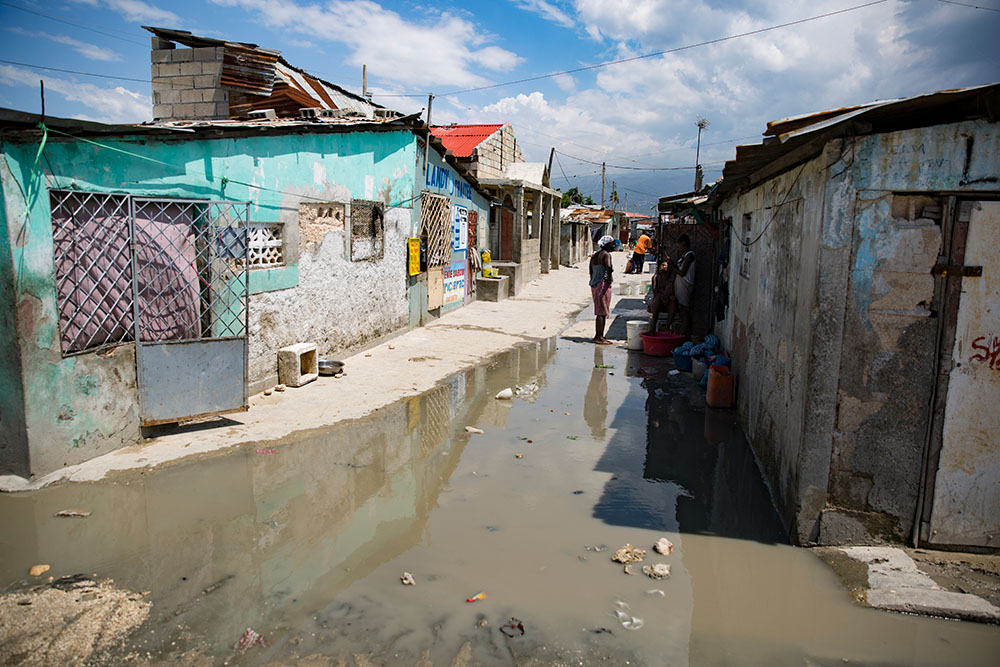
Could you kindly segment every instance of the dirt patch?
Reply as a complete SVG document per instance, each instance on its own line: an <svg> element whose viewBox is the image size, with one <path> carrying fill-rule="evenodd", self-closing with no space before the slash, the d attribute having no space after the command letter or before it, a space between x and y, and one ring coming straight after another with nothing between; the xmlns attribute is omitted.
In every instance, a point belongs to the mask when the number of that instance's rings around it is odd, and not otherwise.
<svg viewBox="0 0 1000 667"><path fill-rule="evenodd" d="M40 587L0 595L0 643L8 665L78 665L109 662L112 656L123 648L126 640L146 619L152 606L141 594L116 588L110 580L98 582L79 575L61 578Z"/></svg>

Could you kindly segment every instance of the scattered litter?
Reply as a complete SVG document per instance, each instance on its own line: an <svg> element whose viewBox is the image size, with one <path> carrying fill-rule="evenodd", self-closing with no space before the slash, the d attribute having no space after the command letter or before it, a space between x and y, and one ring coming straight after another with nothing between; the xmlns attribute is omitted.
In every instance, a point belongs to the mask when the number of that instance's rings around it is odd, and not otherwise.
<svg viewBox="0 0 1000 667"><path fill-rule="evenodd" d="M596 628L589 630L589 631L595 634L614 634L610 629L604 627L600 627Z"/></svg>
<svg viewBox="0 0 1000 667"><path fill-rule="evenodd" d="M511 617L509 622L500 627L500 629L507 637L512 638L516 636L521 636L525 634L525 630L522 621L513 617Z"/></svg>
<svg viewBox="0 0 1000 667"><path fill-rule="evenodd" d="M578 440L579 438L579 436L573 435L569 435L571 436L566 436L567 439L572 440Z"/></svg>
<svg viewBox="0 0 1000 667"><path fill-rule="evenodd" d="M480 592L475 595L471 597L466 599L466 603L473 603L482 600L486 598L486 592Z"/></svg>
<svg viewBox="0 0 1000 667"><path fill-rule="evenodd" d="M484 526L488 533L489 532L497 532L498 528L499 527L493 526Z"/></svg>
<svg viewBox="0 0 1000 667"><path fill-rule="evenodd" d="M389 350L394 350L395 348L395 346L393 345L389 345L387 346Z"/></svg>
<svg viewBox="0 0 1000 667"><path fill-rule="evenodd" d="M514 394L512 388L505 388L496 394L495 398L503 400L509 400L513 398Z"/></svg>
<svg viewBox="0 0 1000 667"><path fill-rule="evenodd" d="M594 368L597 369L614 369L615 367L614 365L602 364L595 364Z"/></svg>
<svg viewBox="0 0 1000 667"><path fill-rule="evenodd" d="M654 546L654 550L661 554L665 555L669 555L673 551L674 545L665 537L658 540Z"/></svg>
<svg viewBox="0 0 1000 667"><path fill-rule="evenodd" d="M608 546L604 544L593 546L586 546L585 548L587 551L600 552L607 550Z"/></svg>
<svg viewBox="0 0 1000 667"><path fill-rule="evenodd" d="M409 572L404 572L400 578L403 585L414 586L416 582L415 581L412 574Z"/></svg>
<svg viewBox="0 0 1000 667"><path fill-rule="evenodd" d="M516 459L522 459L524 456L524 454L522 453L516 453L515 456Z"/></svg>
<svg viewBox="0 0 1000 667"><path fill-rule="evenodd" d="M637 548L628 543L616 551L612 558L613 562L626 563L624 564L630 563L641 562L644 558L646 554L646 550Z"/></svg>
<svg viewBox="0 0 1000 667"><path fill-rule="evenodd" d="M653 596L657 595L661 597L665 597L665 592L660 589L650 589L644 592L647 595Z"/></svg>
<svg viewBox="0 0 1000 667"><path fill-rule="evenodd" d="M575 495L580 495L584 493L584 491L582 490L576 490L572 492L574 496Z"/></svg>
<svg viewBox="0 0 1000 667"><path fill-rule="evenodd" d="M625 629L632 631L640 629L644 623L642 619L632 616L630 608L628 604L620 600L616 602L616 608L613 613Z"/></svg>
<svg viewBox="0 0 1000 667"><path fill-rule="evenodd" d="M46 564L39 564L32 566L29 570L29 575L35 577L39 576L50 570L50 565Z"/></svg>
<svg viewBox="0 0 1000 667"><path fill-rule="evenodd" d="M270 526L274 527L278 527L278 525L279 525L277 521L276 521L271 520L263 522Z"/></svg>
<svg viewBox="0 0 1000 667"><path fill-rule="evenodd" d="M564 415L566 416L570 416L570 413L569 412L565 412Z"/></svg>
<svg viewBox="0 0 1000 667"><path fill-rule="evenodd" d="M480 618L477 622L478 627L485 627L488 625L488 621L484 618Z"/></svg>
<svg viewBox="0 0 1000 667"><path fill-rule="evenodd" d="M248 627L241 637L232 647L235 650L237 650L243 653L250 648L259 643L264 647L268 647L268 644L265 638L260 634Z"/></svg>
<svg viewBox="0 0 1000 667"><path fill-rule="evenodd" d="M473 434L484 434L484 431L478 428L471 426L466 426L465 429L468 433Z"/></svg>
<svg viewBox="0 0 1000 667"><path fill-rule="evenodd" d="M269 388L265 389L264 389L263 393L265 396L269 396L272 395L273 391L273 389Z"/></svg>
<svg viewBox="0 0 1000 667"><path fill-rule="evenodd" d="M536 382L532 381L523 385L519 385L515 387L515 394L519 397L531 397L538 393L539 387Z"/></svg>
<svg viewBox="0 0 1000 667"><path fill-rule="evenodd" d="M660 388L656 388L654 391L654 396L658 399L662 400L665 396L665 392Z"/></svg>
<svg viewBox="0 0 1000 667"><path fill-rule="evenodd" d="M69 509L65 510L61 510L53 516L60 517L86 518L91 515L91 511L84 511Z"/></svg>
<svg viewBox="0 0 1000 667"><path fill-rule="evenodd" d="M278 450L273 448L256 448L256 453L260 455L273 455L278 453Z"/></svg>
<svg viewBox="0 0 1000 667"><path fill-rule="evenodd" d="M673 376L675 376L679 374L680 372L679 370L675 369L671 369L668 373L668 375Z"/></svg>
<svg viewBox="0 0 1000 667"><path fill-rule="evenodd" d="M521 441L525 441L528 440L527 438L519 435L517 439Z"/></svg>
<svg viewBox="0 0 1000 667"><path fill-rule="evenodd" d="M655 579L663 579L669 577L670 573L670 565L661 563L643 566L642 571L649 577Z"/></svg>
<svg viewBox="0 0 1000 667"><path fill-rule="evenodd" d="M284 392L286 390L286 386L283 384L279 384L274 387L274 391L280 392Z"/></svg>
<svg viewBox="0 0 1000 667"><path fill-rule="evenodd" d="M626 575L632 575L633 573L632 569L633 565L634 564L630 563L625 565L624 564L623 570Z"/></svg>

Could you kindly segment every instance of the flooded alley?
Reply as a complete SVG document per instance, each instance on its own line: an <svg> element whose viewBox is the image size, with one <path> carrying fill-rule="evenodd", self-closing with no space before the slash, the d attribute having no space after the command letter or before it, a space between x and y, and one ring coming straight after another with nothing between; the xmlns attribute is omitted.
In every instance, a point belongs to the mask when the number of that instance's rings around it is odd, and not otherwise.
<svg viewBox="0 0 1000 667"><path fill-rule="evenodd" d="M813 665L989 665L1000 655L1000 627L888 613L857 607L831 570L809 551L790 546L751 451L730 410L712 410L689 374L669 375L673 361L588 343L572 333L590 322L585 315L566 335L520 346L417 397L379 410L366 419L144 471L117 473L98 483L71 483L0 497L1 576L7 592L29 586L28 568L46 562L55 578L81 573L146 596L150 612L123 644L95 650L96 640L83 643L89 654L65 654L57 641L39 654L7 654L7 664L43 664L81 659L105 664L440 665L464 664ZM626 542L648 551L643 564L666 563L673 569L666 580L626 573L610 556ZM248 627L267 641L234 651ZM664 536L676 546L670 555L655 554L651 546ZM513 401L493 398L507 386L517 391ZM416 585L402 585L403 572L411 572ZM69 509L85 516L56 516Z"/></svg>

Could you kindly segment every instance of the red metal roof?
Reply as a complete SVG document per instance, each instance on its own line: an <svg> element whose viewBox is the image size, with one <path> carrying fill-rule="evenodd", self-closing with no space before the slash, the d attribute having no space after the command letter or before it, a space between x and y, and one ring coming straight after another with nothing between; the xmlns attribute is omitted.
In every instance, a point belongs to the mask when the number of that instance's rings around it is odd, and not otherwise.
<svg viewBox="0 0 1000 667"><path fill-rule="evenodd" d="M465 125L431 126L432 135L441 139L445 148L451 151L457 157L469 157L477 146L493 134L502 128L503 124L491 124L487 125Z"/></svg>

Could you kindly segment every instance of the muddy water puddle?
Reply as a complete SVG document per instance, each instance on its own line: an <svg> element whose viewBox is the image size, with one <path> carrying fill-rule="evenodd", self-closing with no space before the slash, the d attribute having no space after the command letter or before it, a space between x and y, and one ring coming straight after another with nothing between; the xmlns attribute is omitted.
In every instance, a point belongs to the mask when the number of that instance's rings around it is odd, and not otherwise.
<svg viewBox="0 0 1000 667"><path fill-rule="evenodd" d="M609 349L565 339L551 339L499 356L488 365L456 375L434 391L340 427L92 484L74 484L0 497L0 582L16 589L34 563L51 563L51 575L96 574L132 591L149 591L150 616L117 657L139 663L242 664L625 664L668 665L777 664L986 665L1000 655L1000 628L890 614L856 607L830 570L809 552L789 546L754 460L729 411L709 410L689 375L669 376L670 363L616 347ZM613 551L627 542L648 550L644 563L670 563L671 577L657 582L610 561ZM240 654L231 648L249 626L269 640ZM536 382L539 389L509 401L493 399L498 390ZM664 535L676 546L672 554L660 557L650 547ZM55 517L67 508L91 513L87 518ZM417 585L401 585L402 573L411 572ZM469 435L467 424L485 431Z"/></svg>

